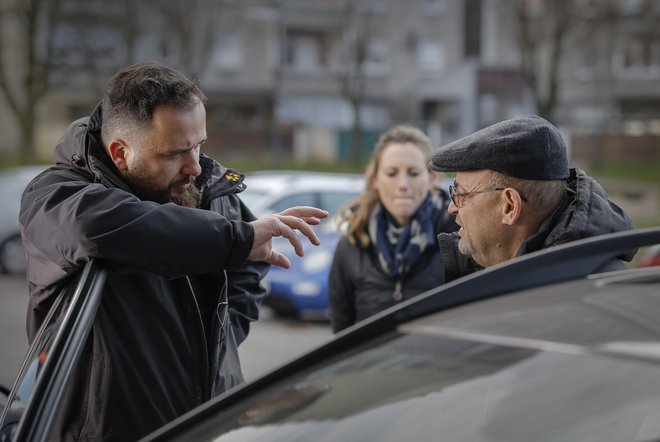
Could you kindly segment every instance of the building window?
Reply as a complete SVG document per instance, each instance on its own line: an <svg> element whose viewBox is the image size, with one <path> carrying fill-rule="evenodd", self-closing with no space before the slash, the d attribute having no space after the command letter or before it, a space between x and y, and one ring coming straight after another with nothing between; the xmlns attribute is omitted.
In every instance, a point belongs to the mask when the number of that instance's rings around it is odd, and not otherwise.
<svg viewBox="0 0 660 442"><path fill-rule="evenodd" d="M619 43L614 55L613 60L614 71L618 77L651 78L656 78L660 77L660 41L650 36L644 36L640 37L629 37Z"/></svg>
<svg viewBox="0 0 660 442"><path fill-rule="evenodd" d="M447 0L422 0L421 10L425 16L437 16L442 15L446 11L447 5Z"/></svg>
<svg viewBox="0 0 660 442"><path fill-rule="evenodd" d="M370 13L375 14L382 14L386 12L387 6L385 0L357 0L358 11Z"/></svg>
<svg viewBox="0 0 660 442"><path fill-rule="evenodd" d="M287 44L286 61L287 65L296 70L306 72L315 71L325 64L323 52L324 48L322 35L320 33L299 31L289 31L287 34Z"/></svg>
<svg viewBox="0 0 660 442"><path fill-rule="evenodd" d="M367 44L366 51L366 56L363 64L364 74L371 76L382 76L387 74L388 68L388 58L389 50L386 42L382 40L372 40Z"/></svg>
<svg viewBox="0 0 660 442"><path fill-rule="evenodd" d="M216 43L213 53L213 63L214 67L220 70L235 71L240 70L243 64L243 54L241 40L239 36L235 34L227 34L220 37Z"/></svg>
<svg viewBox="0 0 660 442"><path fill-rule="evenodd" d="M440 41L432 40L420 40L417 45L417 61L419 70L426 73L435 73L439 72L444 68L445 62L445 58L444 49Z"/></svg>
<svg viewBox="0 0 660 442"><path fill-rule="evenodd" d="M615 2L615 6L619 13L623 15L631 16L639 14L643 11L646 1L644 0L618 0Z"/></svg>

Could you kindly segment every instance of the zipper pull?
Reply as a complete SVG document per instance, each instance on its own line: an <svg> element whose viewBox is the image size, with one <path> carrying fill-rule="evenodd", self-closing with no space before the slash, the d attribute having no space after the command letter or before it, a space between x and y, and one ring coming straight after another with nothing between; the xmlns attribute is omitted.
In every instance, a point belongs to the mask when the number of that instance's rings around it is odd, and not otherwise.
<svg viewBox="0 0 660 442"><path fill-rule="evenodd" d="M395 282L395 286L394 291L392 296L395 301L398 302L402 300L403 298L402 288L402 284L401 280L399 280Z"/></svg>

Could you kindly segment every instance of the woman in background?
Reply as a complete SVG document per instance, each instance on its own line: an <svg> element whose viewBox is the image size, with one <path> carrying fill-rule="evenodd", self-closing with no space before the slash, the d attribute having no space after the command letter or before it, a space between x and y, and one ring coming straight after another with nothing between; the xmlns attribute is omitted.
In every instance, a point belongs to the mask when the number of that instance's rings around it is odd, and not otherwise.
<svg viewBox="0 0 660 442"><path fill-rule="evenodd" d="M343 212L341 221L348 227L338 243L329 277L329 297L330 315L333 331L337 332L367 317L443 283L443 268L436 237L439 233L455 231L458 227L448 212L449 196L444 190L434 189L435 175L428 167L431 156L430 139L416 127L402 125L391 128L380 137L367 167L365 190L351 204L350 209Z"/></svg>

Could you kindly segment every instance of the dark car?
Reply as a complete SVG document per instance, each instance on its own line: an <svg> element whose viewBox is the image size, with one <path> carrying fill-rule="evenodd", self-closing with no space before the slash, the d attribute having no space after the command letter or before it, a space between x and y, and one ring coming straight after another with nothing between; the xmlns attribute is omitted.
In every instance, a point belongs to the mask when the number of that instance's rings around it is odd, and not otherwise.
<svg viewBox="0 0 660 442"><path fill-rule="evenodd" d="M624 250L660 243L660 227L595 237L523 256L438 287L344 330L333 339L285 365L208 402L145 437L144 441L308 441L428 441L660 441L660 267L636 268L594 275L594 271ZM16 440L47 440L50 423L84 341L103 281L103 268L93 263L88 266L74 294L64 294L66 318L43 330L33 346L10 397L0 431L7 433L12 425Z"/></svg>

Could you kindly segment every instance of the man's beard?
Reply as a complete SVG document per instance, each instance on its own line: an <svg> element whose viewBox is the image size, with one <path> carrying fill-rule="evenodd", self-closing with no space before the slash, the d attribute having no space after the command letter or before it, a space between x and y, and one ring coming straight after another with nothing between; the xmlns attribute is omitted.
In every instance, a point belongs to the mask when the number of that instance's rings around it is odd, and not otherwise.
<svg viewBox="0 0 660 442"><path fill-rule="evenodd" d="M126 175L123 177L135 195L142 200L153 201L162 204L171 202L184 207L195 208L199 207L200 196L200 192L194 181L194 177L189 177L187 182L191 184L183 193L177 194L171 194L170 187L164 188L155 188L148 181ZM182 183L174 183L175 186Z"/></svg>

